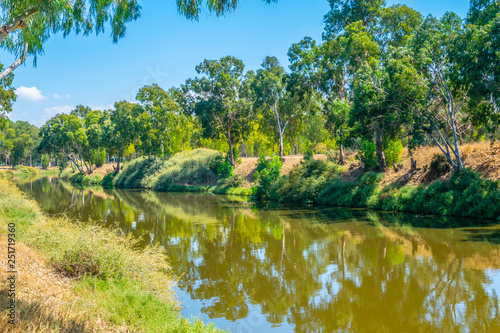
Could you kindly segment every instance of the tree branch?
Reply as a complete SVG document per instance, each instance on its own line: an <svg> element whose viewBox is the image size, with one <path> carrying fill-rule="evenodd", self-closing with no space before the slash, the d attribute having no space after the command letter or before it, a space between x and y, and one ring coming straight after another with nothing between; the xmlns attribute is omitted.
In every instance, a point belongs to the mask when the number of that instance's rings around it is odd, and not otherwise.
<svg viewBox="0 0 500 333"><path fill-rule="evenodd" d="M22 29L26 27L25 24L28 19L32 16L39 12L36 7L32 7L24 11L24 13L18 15L12 19L0 28L0 43L4 41L10 33L18 29Z"/></svg>
<svg viewBox="0 0 500 333"><path fill-rule="evenodd" d="M28 47L28 46L27 42L24 46L23 53L19 59L15 61L12 65L7 68L2 72L0 74L0 80L2 80L11 73L18 67L23 63L24 63L27 57Z"/></svg>

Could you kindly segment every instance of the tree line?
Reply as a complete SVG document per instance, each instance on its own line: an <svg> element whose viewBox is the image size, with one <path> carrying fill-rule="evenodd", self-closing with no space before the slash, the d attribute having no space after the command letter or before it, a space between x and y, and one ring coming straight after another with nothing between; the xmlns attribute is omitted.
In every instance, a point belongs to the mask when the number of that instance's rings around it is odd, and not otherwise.
<svg viewBox="0 0 500 333"><path fill-rule="evenodd" d="M396 161L395 156L405 144L410 150L423 145L437 145L448 162L456 170L464 169L459 144L495 136L499 121L500 89L500 4L490 0L472 0L466 19L449 11L440 18L422 14L404 5L386 6L383 0L364 0L350 1L330 0L330 11L324 16L325 28L321 42L306 37L291 46L288 52L290 65L287 70L272 56L265 57L260 69L245 71L242 60L229 56L216 60L205 60L196 67L197 77L188 79L182 85L166 90L154 84L140 89L135 102L123 101L115 103L113 110L100 111L79 105L69 114L56 115L40 129L40 142L36 151L40 154L46 154L83 172L92 172L93 167L114 156L118 162L125 156L136 154L164 159L175 152L196 147L209 147L226 151L229 163L234 166L238 156L280 155L319 152L335 149L339 165L345 163L344 148L359 149L360 157L367 168L383 170Z"/></svg>

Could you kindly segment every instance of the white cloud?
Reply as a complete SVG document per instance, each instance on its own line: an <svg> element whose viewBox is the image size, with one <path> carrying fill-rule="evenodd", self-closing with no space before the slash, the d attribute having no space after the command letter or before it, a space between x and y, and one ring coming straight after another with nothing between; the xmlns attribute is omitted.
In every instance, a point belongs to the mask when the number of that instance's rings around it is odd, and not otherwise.
<svg viewBox="0 0 500 333"><path fill-rule="evenodd" d="M114 105L112 104L107 104L109 105L104 105L92 106L91 109L94 110L101 110L101 111L105 110L114 109Z"/></svg>
<svg viewBox="0 0 500 333"><path fill-rule="evenodd" d="M54 96L53 97L56 99L65 98L69 98L70 96L71 95L67 94L63 96L60 95L56 93L52 95Z"/></svg>
<svg viewBox="0 0 500 333"><path fill-rule="evenodd" d="M23 99L31 101L39 101L47 99L47 97L42 95L42 92L35 87L30 87L32 88L21 86L20 87L16 89L16 95L21 99Z"/></svg>
<svg viewBox="0 0 500 333"><path fill-rule="evenodd" d="M44 112L51 117L57 114L65 113L67 114L71 112L75 107L73 106L54 106L56 107L52 107L44 108Z"/></svg>

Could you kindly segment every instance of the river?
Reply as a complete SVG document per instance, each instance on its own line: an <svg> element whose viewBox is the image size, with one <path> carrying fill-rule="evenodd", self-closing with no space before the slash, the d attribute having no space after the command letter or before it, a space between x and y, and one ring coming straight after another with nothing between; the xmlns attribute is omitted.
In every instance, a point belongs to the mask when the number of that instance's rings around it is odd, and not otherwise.
<svg viewBox="0 0 500 333"><path fill-rule="evenodd" d="M297 332L500 332L500 225L491 221L407 215L338 208L292 207L280 206L264 209L254 208L240 197L184 193L160 193L148 191L75 187L53 176L30 181L18 182L18 186L41 205L42 209L49 214L63 213L72 218L84 221L94 221L110 227L116 227L141 238L141 244L159 244L165 249L173 274L178 280L176 291L183 306L182 313L185 317L196 316L221 328L236 332L254 333ZM454 228L439 228L446 223Z"/></svg>

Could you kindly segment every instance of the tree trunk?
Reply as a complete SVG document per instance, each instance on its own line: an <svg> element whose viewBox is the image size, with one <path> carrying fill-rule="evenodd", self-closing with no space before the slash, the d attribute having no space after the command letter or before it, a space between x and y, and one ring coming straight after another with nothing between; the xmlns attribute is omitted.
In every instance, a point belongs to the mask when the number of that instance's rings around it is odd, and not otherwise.
<svg viewBox="0 0 500 333"><path fill-rule="evenodd" d="M344 165L345 163L345 158L343 150L343 146L342 142L339 142L339 163L340 165Z"/></svg>
<svg viewBox="0 0 500 333"><path fill-rule="evenodd" d="M375 128L375 133L376 153L379 167L379 171L383 172L385 171L387 166L384 151L383 153L382 140L382 136L380 126L377 124Z"/></svg>
<svg viewBox="0 0 500 333"><path fill-rule="evenodd" d="M117 175L120 171L120 164L121 154L120 156L119 154L117 164L116 173Z"/></svg>
<svg viewBox="0 0 500 333"><path fill-rule="evenodd" d="M226 135L229 148L229 160L230 164L234 167L236 167L235 161L234 158L233 149L233 145L231 139L231 135L229 131L228 131Z"/></svg>
<svg viewBox="0 0 500 333"><path fill-rule="evenodd" d="M279 150L279 154L281 161L284 161L283 143L283 135L280 130L280 137Z"/></svg>

